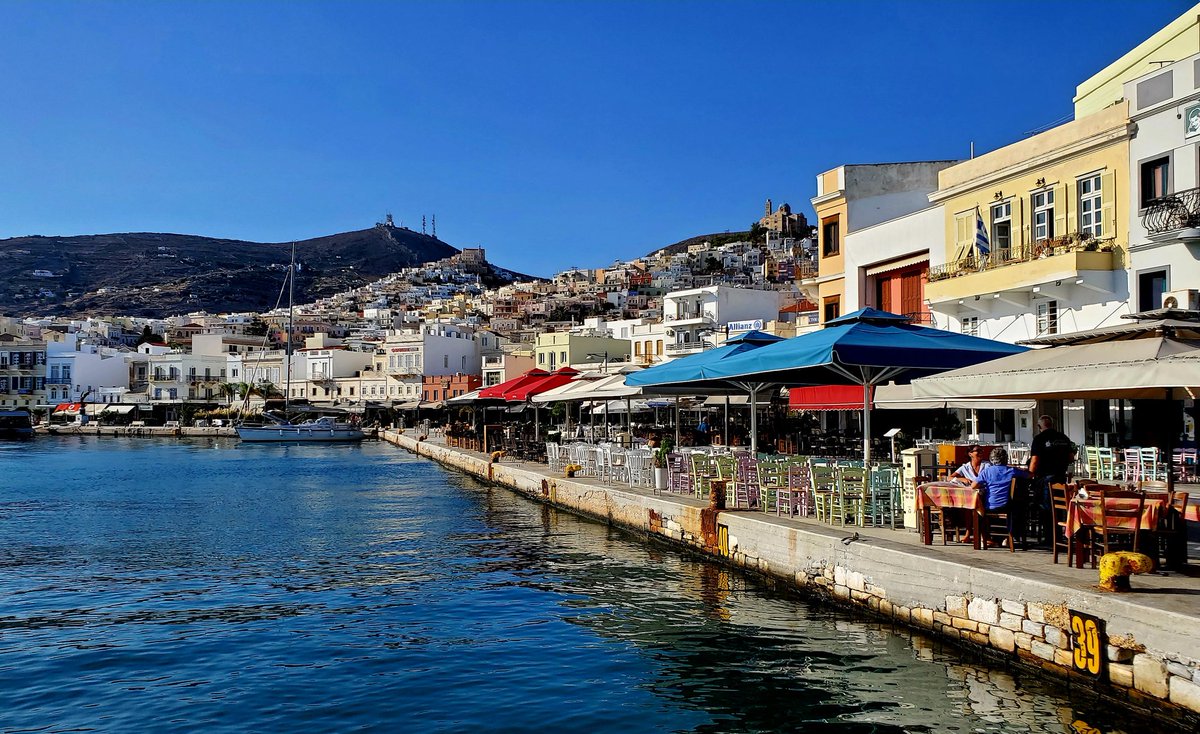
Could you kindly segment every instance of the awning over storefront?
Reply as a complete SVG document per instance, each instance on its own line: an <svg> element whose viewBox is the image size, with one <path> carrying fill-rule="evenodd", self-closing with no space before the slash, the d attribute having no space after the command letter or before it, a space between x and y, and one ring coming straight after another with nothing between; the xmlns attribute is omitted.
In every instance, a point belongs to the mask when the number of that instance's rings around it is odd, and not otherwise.
<svg viewBox="0 0 1200 734"><path fill-rule="evenodd" d="M954 408L969 409L1032 410L1037 406L1034 400L1011 400L976 398L938 399L914 399L912 385L889 384L874 387L872 394L872 409L950 409ZM830 385L789 389L789 409L799 411L862 410L862 388L858 386L847 386Z"/></svg>
<svg viewBox="0 0 1200 734"><path fill-rule="evenodd" d="M569 367L563 367L550 374L544 376L539 379L525 382L510 390L506 390L503 394L505 400L511 402L525 402L533 396L561 386L571 382L580 372Z"/></svg>
<svg viewBox="0 0 1200 734"><path fill-rule="evenodd" d="M127 405L107 404L102 411L105 414L118 414L123 415L131 413L136 409L136 405Z"/></svg>
<svg viewBox="0 0 1200 734"><path fill-rule="evenodd" d="M549 376L551 373L538 369L528 371L520 376L499 384L481 389L479 395L479 399L495 399L500 400L504 399L505 393L513 391L525 385L529 385Z"/></svg>
<svg viewBox="0 0 1200 734"><path fill-rule="evenodd" d="M55 408L53 412L54 415L78 415L81 409L82 405L81 403L59 403Z"/></svg>
<svg viewBox="0 0 1200 734"><path fill-rule="evenodd" d="M795 411L810 411L863 410L863 388L859 385L824 385L818 386L792 388L789 392L789 409Z"/></svg>

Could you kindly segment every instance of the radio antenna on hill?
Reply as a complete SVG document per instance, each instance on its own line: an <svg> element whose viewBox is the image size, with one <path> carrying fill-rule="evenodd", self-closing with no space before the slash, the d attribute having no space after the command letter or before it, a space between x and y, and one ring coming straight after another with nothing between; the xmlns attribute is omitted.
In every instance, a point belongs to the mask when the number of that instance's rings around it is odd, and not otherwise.
<svg viewBox="0 0 1200 734"><path fill-rule="evenodd" d="M426 223L426 216L422 214L422 235L427 234Z"/></svg>
<svg viewBox="0 0 1200 734"><path fill-rule="evenodd" d="M432 227L432 237L436 239L437 238L436 223L436 214L433 214L431 223Z"/></svg>

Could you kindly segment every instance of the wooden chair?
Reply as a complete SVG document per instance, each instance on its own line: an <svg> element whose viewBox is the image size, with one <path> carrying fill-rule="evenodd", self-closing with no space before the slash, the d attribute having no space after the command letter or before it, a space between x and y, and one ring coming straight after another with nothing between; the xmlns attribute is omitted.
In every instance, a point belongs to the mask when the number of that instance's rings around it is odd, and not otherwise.
<svg viewBox="0 0 1200 734"><path fill-rule="evenodd" d="M958 527L945 512L945 508L935 505L926 505L928 509L929 525L929 532L931 539L935 533L940 532L943 546L948 545L948 530L953 529L957 541ZM919 476L914 479L914 484L918 487L922 484L933 480L926 476ZM918 489L918 495L922 492ZM924 513L918 513L919 516Z"/></svg>
<svg viewBox="0 0 1200 734"><path fill-rule="evenodd" d="M1050 521L1050 526L1053 531L1052 540L1053 563L1058 564L1059 548L1066 549L1069 566L1074 555L1075 539L1068 529L1068 517L1072 493L1066 484L1059 483L1049 485L1049 490L1051 494Z"/></svg>
<svg viewBox="0 0 1200 734"><path fill-rule="evenodd" d="M1098 503L1097 511L1098 521L1091 528L1091 562L1094 569L1097 565L1099 555L1108 554L1116 545L1127 545L1130 550L1137 549L1141 530L1140 525L1145 503L1145 492L1105 488L1101 485L1094 485L1088 488L1089 493ZM1108 507L1106 499L1123 497L1137 499L1136 504L1126 507ZM1131 524L1133 528L1120 526L1125 524ZM1128 539L1128 544L1124 543L1121 539Z"/></svg>
<svg viewBox="0 0 1200 734"><path fill-rule="evenodd" d="M1003 510L985 510L980 525L980 548L986 550L993 539L1002 538L1006 540L1010 552L1015 552L1015 544L1012 530L1013 520L1013 513L1017 510L1016 501L1019 479L1015 476L1010 484L1009 501Z"/></svg>
<svg viewBox="0 0 1200 734"><path fill-rule="evenodd" d="M1099 455L1099 447L1088 445L1084 447L1086 459L1088 476L1094 478L1100 478L1101 474Z"/></svg>
<svg viewBox="0 0 1200 734"><path fill-rule="evenodd" d="M1159 557L1163 559L1168 566L1174 565L1182 559L1186 559L1187 525L1184 516L1190 493L1176 491L1169 498L1168 504L1164 518L1160 522L1160 529L1158 547Z"/></svg>
<svg viewBox="0 0 1200 734"><path fill-rule="evenodd" d="M834 517L833 511L834 499L837 492L837 474L836 467L819 464L815 462L810 465L810 476L813 491L816 517L819 521L832 522Z"/></svg>
<svg viewBox="0 0 1200 734"><path fill-rule="evenodd" d="M833 516L844 526L848 519L851 524L865 527L865 512L868 470L857 466L839 467L837 473L837 487L834 499Z"/></svg>

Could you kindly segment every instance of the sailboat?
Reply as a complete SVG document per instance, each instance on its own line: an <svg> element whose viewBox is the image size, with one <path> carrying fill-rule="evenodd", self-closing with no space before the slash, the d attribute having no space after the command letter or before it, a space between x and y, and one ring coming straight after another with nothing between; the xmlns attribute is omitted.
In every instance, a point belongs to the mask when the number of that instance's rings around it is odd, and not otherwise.
<svg viewBox="0 0 1200 734"><path fill-rule="evenodd" d="M265 411L263 415L266 423L256 425L243 423L236 426L236 431L241 441L248 442L343 442L364 440L365 434L357 424L335 420L329 416L322 416L296 423L288 418L289 409L292 356L293 352L294 278L296 269L295 244L293 242L287 278L288 298L288 317L286 335L284 410L281 416Z"/></svg>

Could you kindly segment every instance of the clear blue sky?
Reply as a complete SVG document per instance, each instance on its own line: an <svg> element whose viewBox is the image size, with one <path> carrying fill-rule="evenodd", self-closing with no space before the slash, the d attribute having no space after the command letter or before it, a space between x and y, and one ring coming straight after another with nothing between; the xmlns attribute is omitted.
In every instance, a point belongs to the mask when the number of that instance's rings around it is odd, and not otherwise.
<svg viewBox="0 0 1200 734"><path fill-rule="evenodd" d="M954 158L1000 146L1071 113L1074 86L1189 8L1186 0L985 2L634 2L238 2L57 3L0 1L0 236L162 230L276 242L368 227L387 211L417 230L423 213L437 215L439 237L459 247L483 245L498 264L540 275L571 266L600 266L697 234L744 228L759 216L766 196L810 213L815 174L842 163Z"/></svg>

